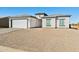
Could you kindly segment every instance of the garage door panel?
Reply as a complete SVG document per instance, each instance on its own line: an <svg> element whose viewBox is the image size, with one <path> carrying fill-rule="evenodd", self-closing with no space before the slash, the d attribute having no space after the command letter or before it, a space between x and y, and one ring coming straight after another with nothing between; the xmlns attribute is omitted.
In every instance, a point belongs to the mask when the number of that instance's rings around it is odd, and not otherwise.
<svg viewBox="0 0 79 59"><path fill-rule="evenodd" d="M12 28L27 28L27 20L12 20Z"/></svg>

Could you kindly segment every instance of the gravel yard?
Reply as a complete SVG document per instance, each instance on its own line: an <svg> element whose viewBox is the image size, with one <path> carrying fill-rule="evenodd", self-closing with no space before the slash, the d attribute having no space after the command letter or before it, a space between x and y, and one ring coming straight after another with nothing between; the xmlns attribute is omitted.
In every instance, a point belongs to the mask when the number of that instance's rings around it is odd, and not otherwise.
<svg viewBox="0 0 79 59"><path fill-rule="evenodd" d="M0 46L0 52L11 52L9 51L14 52L25 52L22 50L16 49L8 47L2 46Z"/></svg>
<svg viewBox="0 0 79 59"><path fill-rule="evenodd" d="M0 28L0 34L2 34L14 31L19 30L21 29L19 29L15 28L17 29L9 28Z"/></svg>
<svg viewBox="0 0 79 59"><path fill-rule="evenodd" d="M71 29L44 29L39 28L35 29L26 29L14 31L0 35L0 45L3 46L9 47L22 50L25 51L31 51L35 52L33 51L38 52L36 51L43 52L52 52L50 51L54 52L58 52L56 51L60 52L61 50L61 52L65 51L63 52L68 51L79 51L79 30Z"/></svg>

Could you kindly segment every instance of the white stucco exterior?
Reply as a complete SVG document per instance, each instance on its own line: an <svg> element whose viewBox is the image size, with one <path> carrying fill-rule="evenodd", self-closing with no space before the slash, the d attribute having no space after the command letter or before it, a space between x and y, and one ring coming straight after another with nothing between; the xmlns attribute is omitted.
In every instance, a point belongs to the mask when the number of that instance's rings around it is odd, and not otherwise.
<svg viewBox="0 0 79 59"><path fill-rule="evenodd" d="M49 26L46 26L46 19L49 19L47 18L43 18L42 21L42 27L45 28L69 28L69 21L70 17L59 17L55 18L48 18L51 19L51 26L47 27ZM60 26L59 23L60 25L59 21L60 23L60 19L64 19L64 26Z"/></svg>
<svg viewBox="0 0 79 59"><path fill-rule="evenodd" d="M9 28L11 28L11 19L9 17Z"/></svg>
<svg viewBox="0 0 79 59"><path fill-rule="evenodd" d="M40 27L41 25L41 21L42 20L38 19L31 18L30 21L30 26L31 28L36 27Z"/></svg>
<svg viewBox="0 0 79 59"><path fill-rule="evenodd" d="M65 28L69 28L70 18L68 17L66 17L65 24Z"/></svg>
<svg viewBox="0 0 79 59"><path fill-rule="evenodd" d="M46 19L44 19L46 18L42 19L42 28L45 28L46 26Z"/></svg>
<svg viewBox="0 0 79 59"><path fill-rule="evenodd" d="M35 18L31 17L27 18L20 18L12 17L14 18L9 18L9 28L32 28L41 27L41 23L42 23L40 19Z"/></svg>
<svg viewBox="0 0 79 59"><path fill-rule="evenodd" d="M51 18L51 27L54 28L55 28L55 18Z"/></svg>
<svg viewBox="0 0 79 59"><path fill-rule="evenodd" d="M1 24L0 22L1 26L0 24L1 28L3 25L3 27L16 28L42 28L40 27L45 28L69 28L69 24L70 16L72 15L48 15L44 13L38 13L34 16L27 16L29 15L25 16L11 16L3 18L0 19L5 21L0 21L1 22L5 22ZM63 20L64 20L64 21L63 22Z"/></svg>
<svg viewBox="0 0 79 59"><path fill-rule="evenodd" d="M30 28L32 26L30 25L31 19L27 19L27 23L25 24L27 24L27 28Z"/></svg>
<svg viewBox="0 0 79 59"><path fill-rule="evenodd" d="M30 22L30 27L36 27L37 26L36 22L38 21L35 19L31 19Z"/></svg>
<svg viewBox="0 0 79 59"><path fill-rule="evenodd" d="M42 27L44 28L48 28L52 27L50 28L55 28L55 18L51 18L51 25L52 26L48 27L46 25L46 19L48 18L44 18L43 20L42 18Z"/></svg>
<svg viewBox="0 0 79 59"><path fill-rule="evenodd" d="M57 28L69 28L69 17L58 17L57 22ZM59 23L60 19L64 19L64 25L66 26L59 26Z"/></svg>

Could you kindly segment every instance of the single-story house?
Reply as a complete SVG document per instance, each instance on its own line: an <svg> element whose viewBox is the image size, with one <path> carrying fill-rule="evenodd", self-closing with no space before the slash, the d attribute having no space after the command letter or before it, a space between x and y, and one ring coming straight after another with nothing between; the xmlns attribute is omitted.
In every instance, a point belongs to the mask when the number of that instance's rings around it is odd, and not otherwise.
<svg viewBox="0 0 79 59"><path fill-rule="evenodd" d="M40 23L41 25L41 23L40 19L37 18L33 16L10 16L8 17L4 17L0 18L0 27L9 28L32 28L41 27Z"/></svg>
<svg viewBox="0 0 79 59"><path fill-rule="evenodd" d="M7 17L0 17L0 28L9 28L9 18Z"/></svg>
<svg viewBox="0 0 79 59"><path fill-rule="evenodd" d="M58 14L60 15L56 14L58 15L54 14L56 15L48 15L45 13L36 13L35 16L25 15L27 16L21 16L23 15L19 16L12 16L4 17L0 18L0 27L14 28L34 28L38 27L39 29L39 27L46 28L69 28L69 24L70 16L72 15L64 15Z"/></svg>
<svg viewBox="0 0 79 59"><path fill-rule="evenodd" d="M52 15L48 15L44 13L38 13L36 14L37 18L38 18L42 20L42 28L69 28L69 24L70 16L72 15L64 15L58 14Z"/></svg>

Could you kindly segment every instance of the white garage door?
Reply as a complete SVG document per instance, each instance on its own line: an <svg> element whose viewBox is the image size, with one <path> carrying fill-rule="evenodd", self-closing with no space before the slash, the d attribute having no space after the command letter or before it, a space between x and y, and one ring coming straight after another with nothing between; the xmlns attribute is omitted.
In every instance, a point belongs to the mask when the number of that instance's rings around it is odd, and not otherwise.
<svg viewBox="0 0 79 59"><path fill-rule="evenodd" d="M27 20L12 20L12 28L27 28Z"/></svg>

